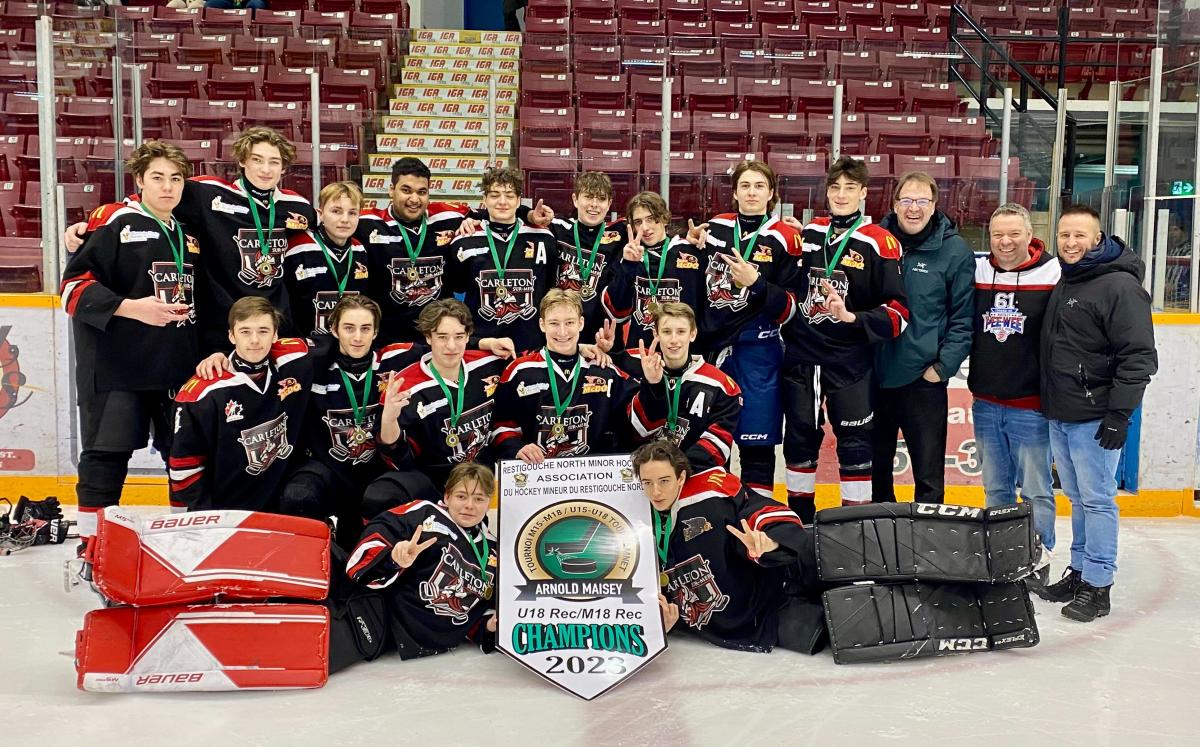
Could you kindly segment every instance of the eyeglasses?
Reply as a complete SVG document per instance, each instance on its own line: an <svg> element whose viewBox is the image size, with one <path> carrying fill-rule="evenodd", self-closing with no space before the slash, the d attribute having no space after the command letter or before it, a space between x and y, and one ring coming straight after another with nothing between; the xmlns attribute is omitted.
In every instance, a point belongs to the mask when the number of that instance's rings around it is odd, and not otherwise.
<svg viewBox="0 0 1200 747"><path fill-rule="evenodd" d="M933 204L933 200L926 198L912 199L914 198L901 198L897 201L902 207L907 208L915 205L918 207L923 209L928 207Z"/></svg>

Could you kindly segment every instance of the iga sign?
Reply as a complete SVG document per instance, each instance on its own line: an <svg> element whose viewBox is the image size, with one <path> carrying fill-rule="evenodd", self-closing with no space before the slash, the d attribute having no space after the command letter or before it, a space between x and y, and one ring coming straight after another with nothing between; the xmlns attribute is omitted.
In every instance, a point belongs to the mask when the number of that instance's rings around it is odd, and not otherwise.
<svg viewBox="0 0 1200 747"><path fill-rule="evenodd" d="M633 474L628 455L548 460L538 466L510 460L500 463L499 522L498 647L512 658L562 688L589 701L620 683L666 649L658 598L658 578L649 503Z"/></svg>

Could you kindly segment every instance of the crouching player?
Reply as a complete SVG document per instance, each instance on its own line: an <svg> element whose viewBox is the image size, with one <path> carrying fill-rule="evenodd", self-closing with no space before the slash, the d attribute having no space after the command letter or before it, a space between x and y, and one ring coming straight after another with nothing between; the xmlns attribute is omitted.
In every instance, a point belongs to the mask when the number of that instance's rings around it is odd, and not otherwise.
<svg viewBox="0 0 1200 747"><path fill-rule="evenodd" d="M491 600L497 559L494 544L487 539L485 518L494 489L492 471L476 462L456 465L448 477L442 502L416 501L384 512L368 524L346 567L351 580L384 592L390 614L390 630L402 660L442 653L454 648L465 638L476 641L486 653L494 648L496 621Z"/></svg>
<svg viewBox="0 0 1200 747"><path fill-rule="evenodd" d="M632 456L633 467L652 505L656 545L662 570L660 581L665 597L659 597L668 630L681 620L688 629L717 646L766 653L778 646L812 655L824 646L825 629L821 604L802 595L816 590L816 561L813 535L790 509L747 490L737 478L718 467L694 473L683 450L661 439L639 447Z"/></svg>

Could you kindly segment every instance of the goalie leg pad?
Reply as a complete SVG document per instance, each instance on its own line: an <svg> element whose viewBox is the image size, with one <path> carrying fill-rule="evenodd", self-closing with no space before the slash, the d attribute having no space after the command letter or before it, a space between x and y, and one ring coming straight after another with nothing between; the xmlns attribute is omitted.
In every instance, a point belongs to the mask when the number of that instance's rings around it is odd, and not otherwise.
<svg viewBox="0 0 1200 747"><path fill-rule="evenodd" d="M205 511L140 518L111 506L101 513L95 538L89 542L85 559L92 565L93 584L104 597L117 603L139 606L210 601L219 596L230 599L257 600L278 597L322 601L328 593L331 563L329 529L324 523L310 519L244 511Z"/></svg>
<svg viewBox="0 0 1200 747"><path fill-rule="evenodd" d="M956 653L1031 647L1040 642L1033 607L1024 584L943 584L908 583L883 585L869 584L842 587L825 592L823 599L833 655L837 663L888 661Z"/></svg>
<svg viewBox="0 0 1200 747"><path fill-rule="evenodd" d="M1021 503L986 509L963 506L921 503L882 503L863 506L827 509L816 515L817 560L822 581L831 582L924 580L928 581L1013 582L1031 573L1039 552L1028 504Z"/></svg>
<svg viewBox="0 0 1200 747"><path fill-rule="evenodd" d="M326 607L314 604L248 604L244 605L177 605L145 608L119 607L89 611L76 640L77 687L90 692L205 691L316 688L327 681L330 619Z"/></svg>

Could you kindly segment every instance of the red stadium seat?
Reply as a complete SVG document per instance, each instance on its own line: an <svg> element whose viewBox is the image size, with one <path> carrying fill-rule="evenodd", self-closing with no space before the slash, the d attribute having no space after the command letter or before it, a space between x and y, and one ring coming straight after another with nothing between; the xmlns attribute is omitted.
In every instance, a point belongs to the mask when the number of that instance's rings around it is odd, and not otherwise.
<svg viewBox="0 0 1200 747"><path fill-rule="evenodd" d="M926 118L922 115L867 114L868 130L873 139L875 152L899 155L927 156L932 153L933 139L926 131Z"/></svg>
<svg viewBox="0 0 1200 747"><path fill-rule="evenodd" d="M873 51L855 52L841 52L827 51L827 65L833 73L832 77L840 79L864 81L879 81L883 80L879 63L878 53Z"/></svg>
<svg viewBox="0 0 1200 747"><path fill-rule="evenodd" d="M571 7L574 13L580 17L605 19L614 17L616 10L615 0L574 0Z"/></svg>
<svg viewBox="0 0 1200 747"><path fill-rule="evenodd" d="M142 99L142 110L143 137L173 140L178 136L175 126L179 115L184 105L184 97L172 98L160 98ZM127 125L126 131L132 132L132 115L127 113L126 117Z"/></svg>
<svg viewBox="0 0 1200 747"><path fill-rule="evenodd" d="M566 45L537 45L525 43L521 48L520 55L521 66L523 71L533 73L565 74L570 72L570 47Z"/></svg>
<svg viewBox="0 0 1200 747"><path fill-rule="evenodd" d="M350 13L346 11L326 12L305 10L301 11L300 30L302 34L316 38L330 37L337 38L347 36L350 19Z"/></svg>
<svg viewBox="0 0 1200 747"><path fill-rule="evenodd" d="M662 103L663 77L657 76L633 76L630 81L631 92L635 109L661 109ZM675 79L671 88L672 111L682 108L682 87L679 80Z"/></svg>
<svg viewBox="0 0 1200 747"><path fill-rule="evenodd" d="M641 19L621 18L619 24L619 33L622 40L631 40L641 37L651 37L650 43L661 44L665 43L667 31L666 20L661 18L653 20ZM645 44L646 40L638 39Z"/></svg>
<svg viewBox="0 0 1200 747"><path fill-rule="evenodd" d="M795 16L795 7L792 0L751 0L751 7L754 17L762 24L790 24Z"/></svg>
<svg viewBox="0 0 1200 747"><path fill-rule="evenodd" d="M774 155L768 155L768 162L777 173L779 185L778 193L781 203L792 204L797 213L805 209L819 210L825 207L825 181L828 168L828 156L823 153L814 153L806 154L782 152Z"/></svg>
<svg viewBox="0 0 1200 747"><path fill-rule="evenodd" d="M278 36L236 36L234 40L229 55L230 64L237 66L262 66L279 64L283 53L283 38Z"/></svg>
<svg viewBox="0 0 1200 747"><path fill-rule="evenodd" d="M326 37L312 39L296 37L285 38L282 59L282 64L286 67L304 67L323 68L332 64L332 60L336 50L335 39Z"/></svg>
<svg viewBox="0 0 1200 747"><path fill-rule="evenodd" d="M635 130L638 140L637 147L644 150L662 150L662 111L658 110L638 109L635 114ZM685 110L672 110L671 117L670 149L674 151L686 151L692 148L692 114Z"/></svg>
<svg viewBox="0 0 1200 747"><path fill-rule="evenodd" d="M827 114L832 114L834 107L834 102L836 91L836 81L830 80L803 80L793 79L790 84L793 110L797 112Z"/></svg>
<svg viewBox="0 0 1200 747"><path fill-rule="evenodd" d="M200 98L202 85L209 79L209 64L177 64L155 63L151 74L144 84L150 95L155 98Z"/></svg>
<svg viewBox="0 0 1200 747"><path fill-rule="evenodd" d="M776 54L775 62L780 78L795 80L808 80L817 81L828 77L827 57L824 50L809 50L780 53Z"/></svg>
<svg viewBox="0 0 1200 747"><path fill-rule="evenodd" d="M838 10L842 23L854 27L862 27L883 26L885 20L881 6L878 2L837 2Z"/></svg>
<svg viewBox="0 0 1200 747"><path fill-rule="evenodd" d="M195 33L200 16L200 9L156 7L146 25L149 32L160 34L170 34Z"/></svg>
<svg viewBox="0 0 1200 747"><path fill-rule="evenodd" d="M283 134L290 140L297 140L300 136L300 124L303 111L301 104L294 102L246 101L244 112L237 125L238 129L244 129L250 126L258 125L270 127L277 130Z"/></svg>
<svg viewBox="0 0 1200 747"><path fill-rule="evenodd" d="M519 130L521 148L563 149L572 147L576 125L575 108L551 108L521 107L519 114L520 129Z"/></svg>
<svg viewBox="0 0 1200 747"><path fill-rule="evenodd" d="M579 75L615 75L622 73L622 53L621 48L613 46L601 46L577 45L570 48L573 58L574 72Z"/></svg>
<svg viewBox="0 0 1200 747"><path fill-rule="evenodd" d="M704 49L698 49L676 50L672 52L672 61L674 72L678 76L707 77L711 78L720 77L724 74L724 63L721 49L716 47Z"/></svg>
<svg viewBox="0 0 1200 747"><path fill-rule="evenodd" d="M616 5L618 18L632 18L646 20L652 20L661 17L660 0L617 0Z"/></svg>
<svg viewBox="0 0 1200 747"><path fill-rule="evenodd" d="M132 43L129 52L131 57L130 61L137 63L152 63L156 62L167 63L172 62L172 50L177 43L175 35L167 33L155 33L135 32L132 36Z"/></svg>
<svg viewBox="0 0 1200 747"><path fill-rule="evenodd" d="M846 90L851 110L858 113L877 112L899 113L905 110L905 101L899 86L890 81L870 80L848 80L846 84Z"/></svg>
<svg viewBox="0 0 1200 747"><path fill-rule="evenodd" d="M202 15L198 23L200 34L250 34L251 10L246 8L234 9L204 8Z"/></svg>
<svg viewBox="0 0 1200 747"><path fill-rule="evenodd" d="M776 70L774 56L765 50L752 50L726 49L723 54L725 70L729 77L738 78L753 78L768 79L776 77Z"/></svg>
<svg viewBox="0 0 1200 747"><path fill-rule="evenodd" d="M568 19L565 15L553 18L532 17L527 14L525 20L525 40L532 43L543 44L566 44L570 38Z"/></svg>
<svg viewBox="0 0 1200 747"><path fill-rule="evenodd" d="M987 131L984 120L978 117L948 117L937 115L929 115L928 120L929 131L935 142L932 152L937 155L953 155L960 159L965 156L982 157L992 155L993 141Z"/></svg>
<svg viewBox="0 0 1200 747"><path fill-rule="evenodd" d="M949 40L947 28L934 26L921 28L913 27L903 27L902 32L905 51L912 52L939 53L946 54L949 50Z"/></svg>
<svg viewBox="0 0 1200 747"><path fill-rule="evenodd" d="M297 10L256 10L251 26L251 32L256 36L273 36L286 37L299 35L301 13Z"/></svg>
<svg viewBox="0 0 1200 747"><path fill-rule="evenodd" d="M273 101L289 101L306 102L311 99L311 75L315 70L311 68L299 68L271 67L267 69L262 88L264 100Z"/></svg>
<svg viewBox="0 0 1200 747"><path fill-rule="evenodd" d="M572 106L573 76L561 74L522 74L521 79L521 105L543 108L559 108Z"/></svg>
<svg viewBox="0 0 1200 747"><path fill-rule="evenodd" d="M184 112L180 119L180 133L184 139L211 140L219 140L226 135L235 131L235 122L241 119L243 110L243 102L239 100L231 100L191 99L186 102Z"/></svg>
<svg viewBox="0 0 1200 747"><path fill-rule="evenodd" d="M748 23L756 17L752 11L750 0L707 0L707 7L710 18L716 22L735 23Z"/></svg>
<svg viewBox="0 0 1200 747"><path fill-rule="evenodd" d="M28 181L25 185L25 196L23 201L10 207L13 216L16 236L33 238L41 236L41 220L42 210L40 194L40 183ZM99 190L96 184L59 184L63 192L63 201L62 205L68 224L85 220L88 213L99 201Z"/></svg>
<svg viewBox="0 0 1200 747"><path fill-rule="evenodd" d="M339 143L351 146L355 149L361 151L363 136L363 125L367 115L362 109L355 104L322 103L318 115L321 131L321 143ZM312 137L312 116L311 111L306 104L304 118L301 125L302 135L305 139L311 141Z"/></svg>
<svg viewBox="0 0 1200 747"><path fill-rule="evenodd" d="M36 97L15 93L5 95L5 104L0 113L0 121L3 133L7 135L36 135L40 132L39 117L39 102ZM65 103L56 105L65 108Z"/></svg>
<svg viewBox="0 0 1200 747"><path fill-rule="evenodd" d="M343 38L338 41L337 52L334 59L334 66L342 70L363 69L374 71L377 80L386 80L388 76L388 41L380 39L363 39Z"/></svg>
<svg viewBox="0 0 1200 747"><path fill-rule="evenodd" d="M178 140L177 144L191 163L195 173L210 173L207 169L209 165L220 160L219 142L215 140Z"/></svg>
<svg viewBox="0 0 1200 747"><path fill-rule="evenodd" d="M356 0L313 0L312 6L315 11L328 13L341 12L350 12L355 10L357 5Z"/></svg>
<svg viewBox="0 0 1200 747"><path fill-rule="evenodd" d="M329 67L320 73L320 98L322 102L345 104L356 104L367 110L374 110L377 105L378 82L374 70L369 68L363 69L341 70Z"/></svg>
<svg viewBox="0 0 1200 747"><path fill-rule="evenodd" d="M772 152L787 153L801 153L811 150L812 138L807 129L806 116L802 114L753 113L750 119L750 130L753 149L765 153L769 159Z"/></svg>
<svg viewBox="0 0 1200 747"><path fill-rule="evenodd" d="M213 65L209 72L209 78L204 88L209 98L220 100L256 100L262 97L261 93L265 78L265 67L259 66Z"/></svg>
<svg viewBox="0 0 1200 747"><path fill-rule="evenodd" d="M760 79L738 78L736 88L738 96L741 102L740 111L747 112L788 113L791 108L790 88L787 80L773 79Z"/></svg>
<svg viewBox="0 0 1200 747"><path fill-rule="evenodd" d="M852 51L856 45L853 29L845 25L833 25L821 26L809 24L808 29L808 36L811 48L821 50Z"/></svg>
<svg viewBox="0 0 1200 747"><path fill-rule="evenodd" d="M777 54L792 53L808 51L810 47L806 32L807 28L804 24L763 22L762 27L762 33L765 47Z"/></svg>
<svg viewBox="0 0 1200 747"><path fill-rule="evenodd" d="M627 77L622 75L610 76L577 76L575 78L578 107L583 108L624 109L629 107L630 101Z"/></svg>
<svg viewBox="0 0 1200 747"><path fill-rule="evenodd" d="M903 93L903 98L909 102L909 111L915 113L938 114L949 116L960 116L965 113L968 104L960 97L953 85L942 83L925 83L914 81L906 81L902 83Z"/></svg>
<svg viewBox="0 0 1200 747"><path fill-rule="evenodd" d="M841 138L840 147L841 153L867 153L870 149L870 139L864 115L849 114L843 116L841 123ZM833 115L810 114L807 119L809 132L813 137L813 147L819 151L832 152Z"/></svg>
<svg viewBox="0 0 1200 747"><path fill-rule="evenodd" d="M697 22L704 21L707 16L707 8L704 0L662 0L662 12L670 22Z"/></svg>
<svg viewBox="0 0 1200 747"><path fill-rule="evenodd" d="M640 159L640 151L628 149L595 149L583 148L581 152L581 170L596 171L607 174L612 183L613 191L612 210L621 213L628 202L640 189L641 168Z"/></svg>
<svg viewBox="0 0 1200 747"><path fill-rule="evenodd" d="M935 82L946 79L946 61L941 58L922 56L918 53L905 52L900 53L880 51L879 60L883 75L883 79L896 82L907 80L926 82Z"/></svg>
<svg viewBox="0 0 1200 747"><path fill-rule="evenodd" d="M58 115L61 134L68 136L101 137L113 134L113 103L110 98L74 98L68 104L66 110Z"/></svg>
<svg viewBox="0 0 1200 747"><path fill-rule="evenodd" d="M710 21L698 21L670 20L668 24L668 35L674 49L706 49L718 46L714 28Z"/></svg>
<svg viewBox="0 0 1200 747"><path fill-rule="evenodd" d="M695 136L698 150L731 152L736 151L747 152L750 147L749 122L745 115L739 113L693 112L692 129Z"/></svg>
<svg viewBox="0 0 1200 747"><path fill-rule="evenodd" d="M571 209L574 177L579 170L580 164L578 153L575 149L549 149L521 148L519 152L519 162L525 175L526 188L531 198L544 201L553 208L556 214L563 215L569 214Z"/></svg>
<svg viewBox="0 0 1200 747"><path fill-rule="evenodd" d="M923 5L918 3L900 4L898 5L882 1L881 6L887 23L894 27L905 27L920 28L926 25L927 16Z"/></svg>
<svg viewBox="0 0 1200 747"><path fill-rule="evenodd" d="M855 36L859 50L896 52L901 50L903 46L901 31L893 26L864 26L855 28Z"/></svg>
<svg viewBox="0 0 1200 747"><path fill-rule="evenodd" d="M697 217L705 213L707 208L704 189L703 154L694 151L674 152L670 153L670 207L673 218ZM661 169L661 152L654 150L648 150L643 153L643 171L646 176L644 182L646 189L661 193L662 174Z"/></svg>
<svg viewBox="0 0 1200 747"><path fill-rule="evenodd" d="M810 26L830 26L837 25L840 21L840 15L835 2L795 2L795 12L799 23Z"/></svg>
<svg viewBox="0 0 1200 747"><path fill-rule="evenodd" d="M633 148L634 132L634 117L632 109L594 109L580 107L578 114L579 145L581 149L595 149L624 150Z"/></svg>
<svg viewBox="0 0 1200 747"><path fill-rule="evenodd" d="M178 45L175 50L175 58L177 63L182 65L217 64L224 64L232 45L232 36L227 34L211 35L183 34L179 37Z"/></svg>
<svg viewBox="0 0 1200 747"><path fill-rule="evenodd" d="M721 46L727 49L754 49L760 47L761 33L760 23L730 23L715 19L714 30Z"/></svg>
<svg viewBox="0 0 1200 747"><path fill-rule="evenodd" d="M684 89L688 109L694 112L698 111L719 112L733 112L736 108L736 80L729 78L684 77Z"/></svg>
<svg viewBox="0 0 1200 747"><path fill-rule="evenodd" d="M11 234L4 243L3 254L0 254L0 292L9 293L36 293L42 291L43 281L42 266L43 264L41 238L21 238ZM5 185L0 185L0 208L4 213L4 219L12 223L11 208L14 203L10 202L2 190Z"/></svg>
<svg viewBox="0 0 1200 747"><path fill-rule="evenodd" d="M603 19L595 18L585 18L577 16L571 21L571 34L574 40L581 44L596 45L618 45L620 37L619 28L616 18L611 17Z"/></svg>

